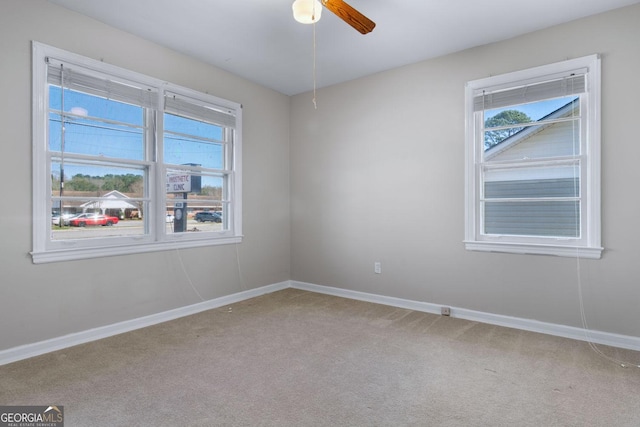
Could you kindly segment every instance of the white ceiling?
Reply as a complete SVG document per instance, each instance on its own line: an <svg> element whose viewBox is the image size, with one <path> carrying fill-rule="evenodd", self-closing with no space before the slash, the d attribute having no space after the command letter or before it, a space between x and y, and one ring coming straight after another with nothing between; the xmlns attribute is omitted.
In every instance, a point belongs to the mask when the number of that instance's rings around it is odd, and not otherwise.
<svg viewBox="0 0 640 427"><path fill-rule="evenodd" d="M328 86L404 65L512 37L586 16L640 2L635 0L347 0L349 4L378 24L371 34L362 35L325 9L316 27L316 71L317 87ZM294 21L291 10L292 0L48 0L97 20L199 59L252 81L288 95L309 91L313 88L313 25L305 25Z"/></svg>

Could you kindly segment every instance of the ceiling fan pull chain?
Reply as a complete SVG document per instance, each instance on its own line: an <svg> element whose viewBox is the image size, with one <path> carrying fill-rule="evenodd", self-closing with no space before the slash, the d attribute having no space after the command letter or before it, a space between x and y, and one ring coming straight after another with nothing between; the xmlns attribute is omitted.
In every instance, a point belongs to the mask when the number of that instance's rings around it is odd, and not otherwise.
<svg viewBox="0 0 640 427"><path fill-rule="evenodd" d="M313 26L313 98L312 100L314 105L314 109L317 109L316 96L316 24L314 21Z"/></svg>

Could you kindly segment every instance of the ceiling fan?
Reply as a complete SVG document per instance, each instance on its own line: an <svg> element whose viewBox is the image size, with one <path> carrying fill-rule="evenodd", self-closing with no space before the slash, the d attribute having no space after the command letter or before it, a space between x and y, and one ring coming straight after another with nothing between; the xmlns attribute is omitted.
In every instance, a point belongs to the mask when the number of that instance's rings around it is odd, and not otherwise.
<svg viewBox="0 0 640 427"><path fill-rule="evenodd" d="M308 24L317 22L320 18L323 5L332 12L344 21L362 34L366 34L372 31L376 24L368 18L348 4L342 0L295 0L292 6L294 17L298 22Z"/></svg>

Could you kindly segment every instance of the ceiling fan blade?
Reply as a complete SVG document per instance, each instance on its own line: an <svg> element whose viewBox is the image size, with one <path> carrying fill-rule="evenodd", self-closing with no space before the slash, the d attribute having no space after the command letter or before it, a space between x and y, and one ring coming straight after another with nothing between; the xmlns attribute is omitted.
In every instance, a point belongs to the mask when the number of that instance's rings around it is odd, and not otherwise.
<svg viewBox="0 0 640 427"><path fill-rule="evenodd" d="M376 24L358 11L348 4L341 0L322 0L323 5L328 9L339 17L348 24L363 34L367 34L373 30Z"/></svg>

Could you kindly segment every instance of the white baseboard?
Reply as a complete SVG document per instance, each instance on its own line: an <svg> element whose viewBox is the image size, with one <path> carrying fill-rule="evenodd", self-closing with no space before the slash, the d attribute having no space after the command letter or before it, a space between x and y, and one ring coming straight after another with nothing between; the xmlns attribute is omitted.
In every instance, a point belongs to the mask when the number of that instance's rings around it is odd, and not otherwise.
<svg viewBox="0 0 640 427"><path fill-rule="evenodd" d="M0 351L0 366L6 364L85 343L146 327L231 304L290 287L290 281L283 282L245 291L155 314L71 334Z"/></svg>
<svg viewBox="0 0 640 427"><path fill-rule="evenodd" d="M640 337L629 336L599 331L587 330L575 327L489 313L482 312L460 308L451 307L451 317L523 330L567 338L631 350L640 351ZM440 314L442 305L403 299L319 285L296 281L291 281L290 286L293 288L358 300L435 314Z"/></svg>
<svg viewBox="0 0 640 427"><path fill-rule="evenodd" d="M391 297L296 281L286 281L245 291L183 307L105 326L0 351L0 366L17 361L123 333L238 302L288 288L292 288L413 310L436 314L440 314L441 305ZM580 328L482 312L460 308L451 307L451 316L463 319L541 333L616 347L640 351L640 337L628 336L598 331L587 331Z"/></svg>

